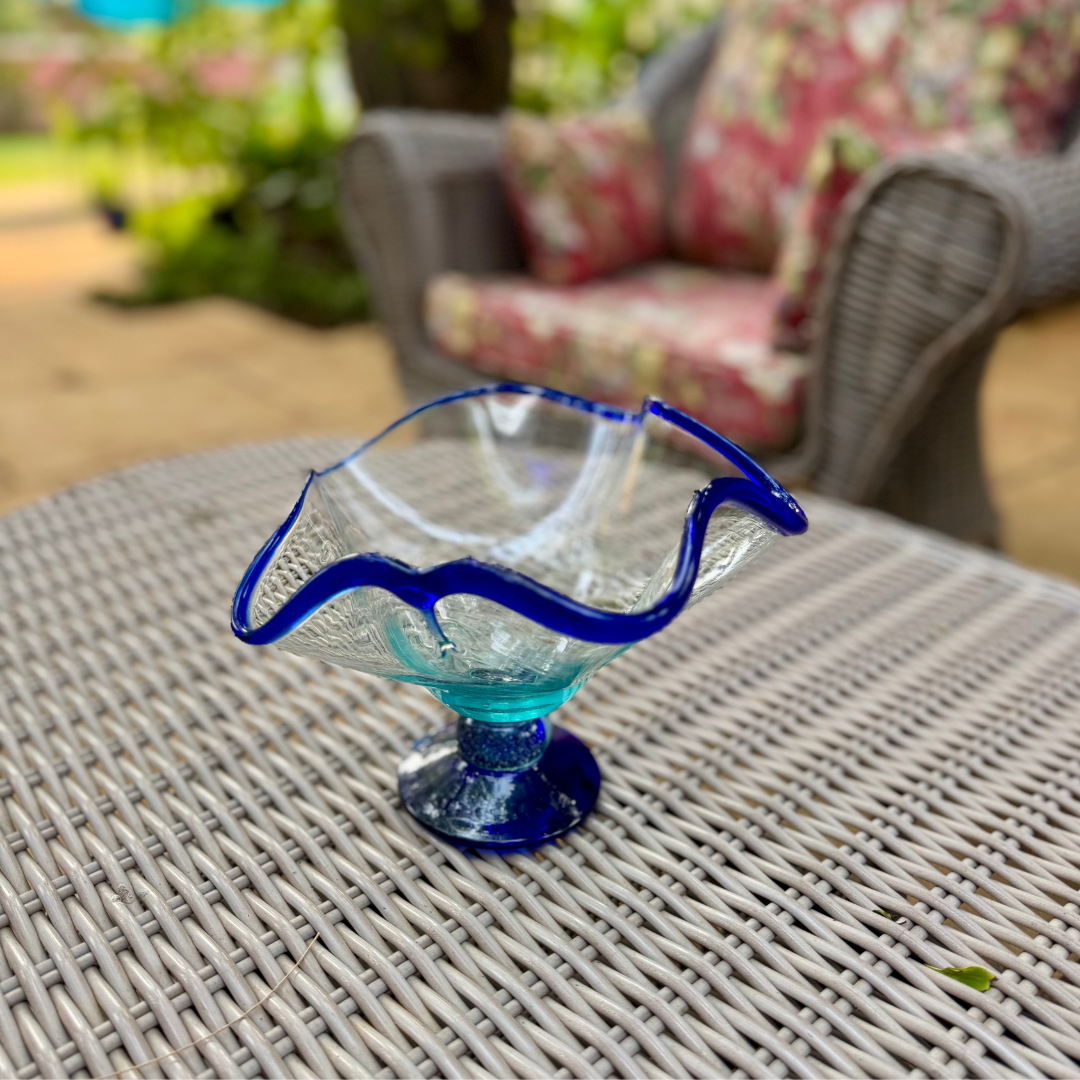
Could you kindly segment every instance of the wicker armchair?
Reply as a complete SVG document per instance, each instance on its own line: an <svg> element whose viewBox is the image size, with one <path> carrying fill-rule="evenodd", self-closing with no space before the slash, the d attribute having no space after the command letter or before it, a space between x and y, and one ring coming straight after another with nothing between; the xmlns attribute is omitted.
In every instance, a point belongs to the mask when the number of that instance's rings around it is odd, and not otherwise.
<svg viewBox="0 0 1080 1080"><path fill-rule="evenodd" d="M765 463L784 481L805 480L820 492L887 511L963 539L993 544L997 530L980 462L977 390L996 332L1021 310L1080 293L1080 155L1066 153L1051 159L991 162L942 153L898 158L870 173L850 201L833 247L816 315L803 441L795 453ZM344 154L344 217L356 258L370 277L377 307L394 342L407 392L416 399L483 381L482 376L440 354L426 337L422 319L423 286L435 274L448 269L477 274L523 269L524 260L499 178L499 124L496 119L381 109L366 115ZM635 95L654 123L671 180L695 95L722 25L720 21L673 48L645 69Z"/></svg>

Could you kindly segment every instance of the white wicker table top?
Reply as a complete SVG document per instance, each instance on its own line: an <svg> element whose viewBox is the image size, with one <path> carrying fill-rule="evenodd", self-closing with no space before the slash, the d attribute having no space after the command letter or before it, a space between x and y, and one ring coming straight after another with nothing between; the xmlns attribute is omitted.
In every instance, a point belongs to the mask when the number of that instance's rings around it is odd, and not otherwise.
<svg viewBox="0 0 1080 1080"><path fill-rule="evenodd" d="M228 630L228 601L246 562L292 504L307 465L328 463L351 446L306 441L154 463L79 488L0 520L0 1075L9 1076L255 1077L1080 1076L1080 591L875 516L811 500L811 533L785 543L747 575L614 663L560 712L594 746L605 776L599 808L578 832L533 854L469 856L430 839L398 808L394 767L409 743L446 716L425 692L237 643ZM972 964L998 976L984 994L931 969Z"/></svg>

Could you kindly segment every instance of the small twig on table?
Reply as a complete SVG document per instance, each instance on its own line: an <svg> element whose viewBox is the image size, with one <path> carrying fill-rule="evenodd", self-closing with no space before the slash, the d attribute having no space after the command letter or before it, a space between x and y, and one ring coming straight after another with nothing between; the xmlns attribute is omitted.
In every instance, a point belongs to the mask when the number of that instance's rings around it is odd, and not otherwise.
<svg viewBox="0 0 1080 1080"><path fill-rule="evenodd" d="M268 1001L298 969L321 935L317 931L300 957L279 981L260 998L257 1002L235 1019L195 1040L159 1056L151 1058L105 1075L98 1080L111 1080L118 1077L123 1073L133 1072L147 1065L153 1064L178 1055L185 1050L195 1047L219 1034L245 1018Z"/></svg>

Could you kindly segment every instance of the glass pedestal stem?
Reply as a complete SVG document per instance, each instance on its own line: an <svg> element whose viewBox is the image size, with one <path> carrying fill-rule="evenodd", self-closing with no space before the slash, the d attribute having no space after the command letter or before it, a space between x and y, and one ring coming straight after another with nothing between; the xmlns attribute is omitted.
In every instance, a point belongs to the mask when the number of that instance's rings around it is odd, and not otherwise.
<svg viewBox="0 0 1080 1080"><path fill-rule="evenodd" d="M456 732L459 750L464 759L477 768L498 772L519 772L536 764L543 756L550 741L551 725L544 717L518 722L498 722L482 721L462 716L457 721Z"/></svg>

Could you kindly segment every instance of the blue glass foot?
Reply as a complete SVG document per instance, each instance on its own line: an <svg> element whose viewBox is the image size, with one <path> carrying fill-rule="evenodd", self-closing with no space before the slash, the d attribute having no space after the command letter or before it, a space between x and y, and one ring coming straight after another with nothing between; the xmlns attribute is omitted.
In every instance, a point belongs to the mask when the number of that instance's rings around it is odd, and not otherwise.
<svg viewBox="0 0 1080 1080"><path fill-rule="evenodd" d="M532 847L563 834L581 822L594 805L600 787L600 772L589 749L574 735L541 719L514 723L487 723L462 717L457 723L418 741L398 767L399 790L406 808L423 824L455 843L498 848Z"/></svg>

